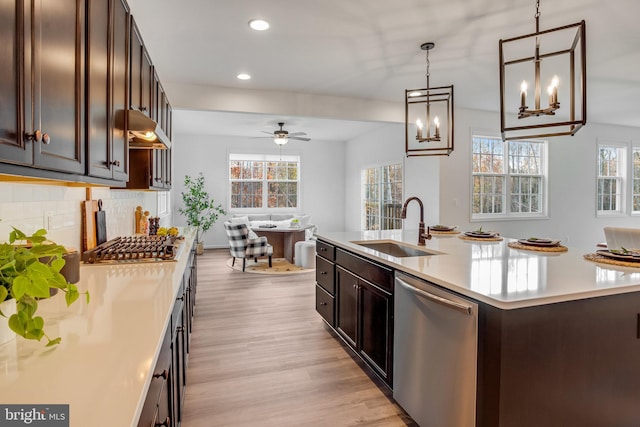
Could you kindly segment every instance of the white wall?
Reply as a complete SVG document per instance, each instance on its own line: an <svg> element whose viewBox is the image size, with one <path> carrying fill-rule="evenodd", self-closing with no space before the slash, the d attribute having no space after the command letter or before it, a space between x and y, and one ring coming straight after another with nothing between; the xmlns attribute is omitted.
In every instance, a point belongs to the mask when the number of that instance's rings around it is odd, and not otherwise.
<svg viewBox="0 0 640 427"><path fill-rule="evenodd" d="M368 133L348 142L346 146L345 157L346 161L345 178L345 229L349 231L357 231L361 229L361 181L360 172L364 168L402 162L404 170L404 199L413 196L419 197L424 204L424 220L426 225L438 223L439 199L438 175L439 165L439 157L406 157L404 152L405 142L404 124L390 123L381 125L376 131ZM404 223L404 227L408 229L417 229L419 220L419 209L416 202L412 202L407 211L407 218Z"/></svg>
<svg viewBox="0 0 640 427"><path fill-rule="evenodd" d="M184 189L184 176L189 175L193 177L202 172L205 178L205 187L213 199L222 204L225 210L229 210L228 181L228 155L229 151L279 154L278 146L269 139L249 139L241 137L179 134L175 134L173 139L174 149L174 185L172 190L174 218L177 224L184 225L184 217L178 213L178 208L183 207L181 193ZM295 154L301 156L302 204L296 212L312 215L312 222L317 225L319 230L343 230L344 224L345 176L344 143L313 140L308 142L291 141L282 148L282 154ZM228 241L222 225L225 218L220 218L214 226L203 238L205 247L228 247ZM233 216L231 212L227 217Z"/></svg>
<svg viewBox="0 0 640 427"><path fill-rule="evenodd" d="M640 129L634 128L588 123L572 137L556 137L548 139L549 155L549 218L540 220L523 220L470 222L471 166L471 134L475 131L499 136L499 114L461 109L455 111L456 125L455 150L449 158L442 158L440 172L440 222L457 226L464 230L481 227L496 230L507 236L514 237L547 236L561 239L568 245L593 250L595 244L604 240L603 227L609 225L617 226L640 227L640 217L623 216L612 218L596 218L596 161L598 141L640 141Z"/></svg>

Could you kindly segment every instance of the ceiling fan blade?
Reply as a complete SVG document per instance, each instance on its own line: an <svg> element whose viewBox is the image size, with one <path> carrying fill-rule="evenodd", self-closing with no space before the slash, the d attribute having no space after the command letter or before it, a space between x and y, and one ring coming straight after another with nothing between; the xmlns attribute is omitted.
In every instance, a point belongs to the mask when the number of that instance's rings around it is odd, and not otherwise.
<svg viewBox="0 0 640 427"><path fill-rule="evenodd" d="M264 131L260 131L262 132L273 136L273 132Z"/></svg>
<svg viewBox="0 0 640 427"><path fill-rule="evenodd" d="M250 139L256 139L271 138L272 140L273 136L260 136L256 137L247 137Z"/></svg>
<svg viewBox="0 0 640 427"><path fill-rule="evenodd" d="M294 133L290 133L287 135L292 136L302 136L307 134L304 132L292 132Z"/></svg>
<svg viewBox="0 0 640 427"><path fill-rule="evenodd" d="M289 139L291 139L303 141L310 141L310 138L306 138L293 136L294 137L290 136L289 135Z"/></svg>

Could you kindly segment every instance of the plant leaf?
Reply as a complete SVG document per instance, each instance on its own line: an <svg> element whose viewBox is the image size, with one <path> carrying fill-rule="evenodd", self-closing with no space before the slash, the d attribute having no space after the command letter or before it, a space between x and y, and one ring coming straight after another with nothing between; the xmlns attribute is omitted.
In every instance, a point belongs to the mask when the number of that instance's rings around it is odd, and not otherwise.
<svg viewBox="0 0 640 427"><path fill-rule="evenodd" d="M44 278L40 277L34 277L28 284L26 288L26 293L34 297L41 298L49 298L50 294L48 281Z"/></svg>
<svg viewBox="0 0 640 427"><path fill-rule="evenodd" d="M46 347L50 347L59 344L61 341L61 337L58 337L52 340L48 340L50 341L46 344Z"/></svg>
<svg viewBox="0 0 640 427"><path fill-rule="evenodd" d="M79 293L75 285L69 284L68 289L65 295L65 299L67 304L67 306L69 306L78 299L79 295Z"/></svg>
<svg viewBox="0 0 640 427"><path fill-rule="evenodd" d="M29 286L30 282L28 278L24 276L18 276L14 278L13 283L11 288L12 294L15 299L20 300L25 293L28 286Z"/></svg>
<svg viewBox="0 0 640 427"><path fill-rule="evenodd" d="M8 295L8 291L4 286L0 286L0 302L4 302Z"/></svg>

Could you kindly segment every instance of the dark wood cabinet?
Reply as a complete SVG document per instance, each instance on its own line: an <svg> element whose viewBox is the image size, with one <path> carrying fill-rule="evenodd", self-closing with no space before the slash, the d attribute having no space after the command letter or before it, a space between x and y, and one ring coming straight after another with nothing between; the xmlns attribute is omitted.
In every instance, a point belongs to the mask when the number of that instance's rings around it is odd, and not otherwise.
<svg viewBox="0 0 640 427"><path fill-rule="evenodd" d="M129 180L127 184L127 189L162 190L170 190L172 185L171 174L171 149L132 149L129 154L130 162L130 167Z"/></svg>
<svg viewBox="0 0 640 427"><path fill-rule="evenodd" d="M197 285L197 263L194 246L189 250L187 263L171 314L171 318L165 334L159 355L138 423L138 427L158 426L177 427L181 424L183 416L183 407L187 381L188 354L192 320L195 304L195 293Z"/></svg>
<svg viewBox="0 0 640 427"><path fill-rule="evenodd" d="M151 59L144 44L143 39L133 17L132 16L131 21L130 54L130 81L130 101L129 108L141 111L152 119L152 94L153 90L152 86L153 66Z"/></svg>
<svg viewBox="0 0 640 427"><path fill-rule="evenodd" d="M0 161L47 170L78 174L85 172L84 115L85 2L80 0L62 0L55 2L32 2L24 0L3 1L0 31L3 43L0 52L2 67L1 89L3 110L0 120Z"/></svg>
<svg viewBox="0 0 640 427"><path fill-rule="evenodd" d="M336 303L337 307L336 320L336 330L351 347L373 368L376 373L390 385L392 374L391 357L393 342L392 336L393 330L392 324L393 302L392 295L338 265L336 277Z"/></svg>
<svg viewBox="0 0 640 427"><path fill-rule="evenodd" d="M121 0L92 0L88 3L87 82L87 109L88 175L123 181L128 180L128 141L124 130L126 111L128 104L128 72L129 16L128 6Z"/></svg>
<svg viewBox="0 0 640 427"><path fill-rule="evenodd" d="M335 294L336 290L335 283L335 246L321 240L316 241L316 310L332 328L335 327Z"/></svg>
<svg viewBox="0 0 640 427"><path fill-rule="evenodd" d="M316 246L317 251L316 264L316 310L336 332L371 368L387 384L392 387L393 333L393 287L394 273L392 269L339 248L319 239Z"/></svg>

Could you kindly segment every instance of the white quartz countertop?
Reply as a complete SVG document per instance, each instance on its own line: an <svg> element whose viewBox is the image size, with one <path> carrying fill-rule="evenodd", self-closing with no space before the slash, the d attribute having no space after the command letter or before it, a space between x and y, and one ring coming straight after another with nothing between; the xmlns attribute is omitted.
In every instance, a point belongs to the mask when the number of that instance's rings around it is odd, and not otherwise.
<svg viewBox="0 0 640 427"><path fill-rule="evenodd" d="M417 246L417 230L378 231L319 233L318 238L379 262L501 309L511 309L624 293L640 291L640 267L622 267L588 261L583 258L585 254L595 252L597 248L588 249L569 247L567 252L542 252L508 248L508 243L518 240L502 236L503 240L498 242L462 240L456 235L433 234L432 240L427 240L424 249L440 253L438 255L398 258L370 249L352 242L371 240L394 240Z"/></svg>
<svg viewBox="0 0 640 427"><path fill-rule="evenodd" d="M46 340L39 342L17 338L0 346L0 404L70 404L70 427L90 427L136 426L153 372L163 335L170 321L170 316L188 259L193 237L186 237L178 260L153 263L93 265L80 265L79 291L89 290L91 299L88 305L82 296L71 307L66 307L62 292L48 300L40 301L38 313L45 318L45 332L52 337L61 337L63 342L52 348L45 348Z"/></svg>

